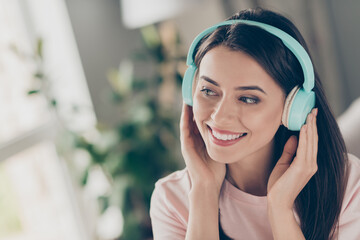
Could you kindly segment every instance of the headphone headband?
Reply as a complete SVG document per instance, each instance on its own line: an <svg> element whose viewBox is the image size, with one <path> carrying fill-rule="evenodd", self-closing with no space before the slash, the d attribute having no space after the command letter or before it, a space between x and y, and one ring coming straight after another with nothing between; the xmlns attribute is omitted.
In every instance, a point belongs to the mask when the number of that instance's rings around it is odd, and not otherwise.
<svg viewBox="0 0 360 240"><path fill-rule="evenodd" d="M299 42L287 33L271 25L259 22L248 20L234 19L236 20L228 20L217 24L208 28L196 36L191 45L188 52L186 64L189 66L195 66L193 55L194 51L196 47L203 37L212 32L216 30L219 26L230 25L238 23L243 23L249 25L256 26L261 28L272 34L282 40L285 46L295 55L299 62L302 68L304 77L303 89L307 92L310 92L314 87L314 71L312 63L310 58L306 51Z"/></svg>

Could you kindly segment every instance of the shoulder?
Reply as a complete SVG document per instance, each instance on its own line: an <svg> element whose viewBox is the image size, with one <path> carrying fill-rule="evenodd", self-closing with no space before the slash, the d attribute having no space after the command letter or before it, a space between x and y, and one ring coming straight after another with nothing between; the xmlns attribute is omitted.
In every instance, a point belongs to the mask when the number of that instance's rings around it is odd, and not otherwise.
<svg viewBox="0 0 360 240"><path fill-rule="evenodd" d="M348 157L349 160L348 165L348 180L346 188L340 215L339 220L338 231L338 235L337 239L342 240L356 239L360 239L360 228L359 230L360 222L360 159L353 155L349 154Z"/></svg>
<svg viewBox="0 0 360 240"><path fill-rule="evenodd" d="M174 172L165 177L158 180L155 185L155 189L153 194L164 194L168 197L172 195L177 197L180 198L186 197L189 192L191 187L190 178L187 170L185 167L185 169Z"/></svg>
<svg viewBox="0 0 360 240"><path fill-rule="evenodd" d="M360 159L355 156L356 155L348 154L348 160L349 158L348 167L348 176L347 191L350 191L347 193L351 193L353 194L355 193L354 190L358 190L360 187ZM359 198L360 196L360 192L358 192Z"/></svg>
<svg viewBox="0 0 360 240"><path fill-rule="evenodd" d="M343 202L342 210L345 211L349 210L349 208L356 207L360 210L360 159L355 156L351 154L348 154L348 161L349 159L348 166L348 179ZM358 204L354 204L354 201L358 202L356 203Z"/></svg>
<svg viewBox="0 0 360 240"><path fill-rule="evenodd" d="M177 171L165 177L158 180L155 185L155 188L152 194L151 201L150 214L152 218L157 218L155 217L164 218L166 217L175 219L180 222L184 224L187 222L189 205L188 204L188 194L190 190L191 186L190 177L186 168L185 169Z"/></svg>
<svg viewBox="0 0 360 240"><path fill-rule="evenodd" d="M360 178L360 159L356 156L352 154L348 154L348 160L349 160L348 164L349 180L356 180L359 176Z"/></svg>

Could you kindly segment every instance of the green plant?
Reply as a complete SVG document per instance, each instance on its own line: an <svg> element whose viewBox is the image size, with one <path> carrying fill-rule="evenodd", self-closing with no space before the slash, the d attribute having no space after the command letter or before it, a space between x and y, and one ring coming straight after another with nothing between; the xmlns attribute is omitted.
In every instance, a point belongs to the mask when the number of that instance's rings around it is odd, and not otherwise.
<svg viewBox="0 0 360 240"><path fill-rule="evenodd" d="M156 26L152 25L142 29L141 31L144 44L143 48L132 55L131 60L127 60L121 63L119 70L113 70L109 72L108 77L113 89L112 98L121 108L124 116L114 129L107 127L98 127L99 132L108 136L113 136L112 140L106 147L97 145L88 141L84 137L76 136L76 148L85 149L91 156L91 165L99 165L110 179L112 190L98 198L103 212L110 206L119 206L124 217L124 231L119 239L152 239L152 234L149 216L150 198L156 181L165 175L180 168L178 122L181 103L181 98L176 99L180 87L181 79L180 67L183 63L184 57L178 55L179 42L176 31L169 25ZM154 68L153 75L141 78L132 73L135 65L140 62L152 63ZM86 185L89 174L86 170L81 181Z"/></svg>

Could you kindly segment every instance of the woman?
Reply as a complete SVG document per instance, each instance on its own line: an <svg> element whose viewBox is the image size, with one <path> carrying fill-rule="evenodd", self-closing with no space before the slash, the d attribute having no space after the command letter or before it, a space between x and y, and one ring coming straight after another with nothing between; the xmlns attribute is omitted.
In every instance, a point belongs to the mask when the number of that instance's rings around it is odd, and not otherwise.
<svg viewBox="0 0 360 240"><path fill-rule="evenodd" d="M157 182L152 198L150 211L155 239L259 239L360 239L360 161L354 156L346 154L346 150L341 134L325 97L320 80L315 73L314 86L306 90L312 72L292 48L281 35L257 26L263 22L290 35L308 52L305 42L298 30L287 18L270 11L257 9L243 11L229 18L256 21L255 25L239 22L229 23L216 27L190 48L188 59L195 73L191 99L184 105L180 123L182 152L186 165L186 169L176 172ZM299 127L290 127L286 119L289 104L297 93L297 86L302 86L300 91L313 92L315 103L310 101L309 107Z"/></svg>

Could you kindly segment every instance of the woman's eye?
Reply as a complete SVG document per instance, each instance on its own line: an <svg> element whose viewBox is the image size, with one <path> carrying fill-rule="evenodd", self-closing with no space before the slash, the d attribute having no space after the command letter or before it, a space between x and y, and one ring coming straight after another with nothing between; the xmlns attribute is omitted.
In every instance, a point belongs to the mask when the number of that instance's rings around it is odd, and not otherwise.
<svg viewBox="0 0 360 240"><path fill-rule="evenodd" d="M254 98L244 97L240 97L239 100L247 104L256 104L260 101L258 99Z"/></svg>
<svg viewBox="0 0 360 240"><path fill-rule="evenodd" d="M215 92L209 89L204 88L200 91L206 96L214 96L217 94Z"/></svg>

